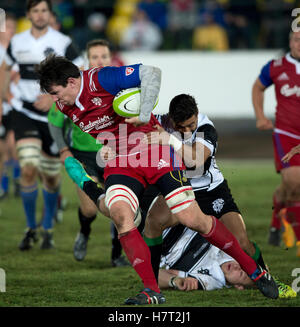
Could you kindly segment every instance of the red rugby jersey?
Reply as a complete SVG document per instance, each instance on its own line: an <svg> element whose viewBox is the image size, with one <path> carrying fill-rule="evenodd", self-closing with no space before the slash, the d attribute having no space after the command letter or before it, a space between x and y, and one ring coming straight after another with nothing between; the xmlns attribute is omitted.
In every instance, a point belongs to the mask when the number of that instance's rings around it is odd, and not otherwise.
<svg viewBox="0 0 300 327"><path fill-rule="evenodd" d="M274 83L277 102L275 120L275 128L300 136L300 62L294 59L288 54L285 56L276 60L272 60L270 64L270 77Z"/></svg>
<svg viewBox="0 0 300 327"><path fill-rule="evenodd" d="M125 118L117 115L113 109L112 105L115 94L110 93L102 87L98 78L98 73L102 68L97 67L81 72L81 88L74 105L70 106L64 105L57 101L57 108L71 119L73 123L79 126L82 131L88 133L105 145L109 141L109 145L113 148L120 154L126 154L136 152L132 150L138 150L138 145L142 136L138 132L147 133L156 130L152 127L159 123L152 113L151 118L148 124L139 127L135 127L131 124L125 123Z"/></svg>

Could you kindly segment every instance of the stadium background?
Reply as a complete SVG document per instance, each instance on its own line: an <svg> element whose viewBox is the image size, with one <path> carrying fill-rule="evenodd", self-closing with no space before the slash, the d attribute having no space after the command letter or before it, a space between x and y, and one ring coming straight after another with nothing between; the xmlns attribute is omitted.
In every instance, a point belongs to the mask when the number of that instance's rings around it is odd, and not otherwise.
<svg viewBox="0 0 300 327"><path fill-rule="evenodd" d="M225 175L230 175L232 186L242 209L248 208L247 214L252 218L246 221L251 237L254 230L258 240L266 248L265 253L276 269L282 269L280 277L288 278L291 283L291 267L297 267L294 252L286 256L284 268L278 257L270 247L266 246L267 228L271 205L271 194L278 180L272 165L272 150L271 131L259 132L255 127L255 121L251 101L251 91L252 85L261 68L267 61L279 56L288 50L288 35L292 21L296 18L291 16L292 10L300 6L300 1L284 0L148 0L141 1L135 0L52 0L54 9L62 31L72 37L83 53L87 41L94 38L106 38L112 43L114 51L128 64L140 62L161 67L163 74L163 79L159 105L156 112L166 112L168 102L174 95L184 92L195 95L201 111L209 116L214 122L219 134L219 148L217 157L221 159L247 159L244 165L239 166L241 173L234 171L231 164L223 164ZM92 286L95 279L92 269L96 267L97 275L101 274L98 269L108 258L98 263L98 247L91 248L87 269L70 261L71 250L77 226L69 224L70 232L62 239L56 238L57 248L61 250L59 257L48 263L46 255L43 262L50 272L57 270L57 279L52 280L38 265L34 266L37 271L33 278L36 284L42 283L49 294L42 294L28 283L28 290L25 297L22 288L28 280L27 274L33 268L25 266L28 262L32 265L38 250L34 250L26 259L11 249L12 244L17 244L21 231L17 235L3 234L2 238L6 246L3 250L14 254L15 260L7 258L8 268L15 267L15 262L23 263L23 269L20 283L20 274L13 275L8 285L17 291L7 293L8 300L4 300L4 305L68 305L91 305L98 305L99 294L86 287L78 289L78 295L67 293L66 300L59 292L57 284L68 282L64 277L70 272L75 284L80 276L91 274L90 281ZM142 9L148 13L149 20L158 27L162 42L151 49L136 49L122 45L122 38L133 22L138 9ZM252 306L270 306L269 302L250 292L248 299L236 298L236 293L232 290L233 297L227 296L227 290L219 292L208 306L224 306L223 297L228 299L228 306L246 305L247 300ZM23 31L31 26L24 16L25 8L25 0L0 0L0 7L18 16L18 31ZM116 293L118 287L127 294L127 285L120 285L120 279L117 272L104 273L110 268L104 264L103 281L108 276L113 280L113 289ZM275 101L272 86L266 92L265 109L269 117L274 118ZM176 305L198 305L199 301L190 302L188 294L177 300L171 291L170 296ZM70 202L70 207L77 207L77 200L72 198L70 182L62 188ZM120 299L112 295L100 305L119 305ZM14 207L14 198L9 198L7 205L14 216L20 215ZM257 171L253 162L248 159L266 159L266 164L259 164ZM56 226L57 231L64 229L70 214L67 210L65 223ZM299 306L296 301L287 304L278 301L277 306ZM15 229L16 223L12 220L6 220L7 228ZM107 232L107 239L96 240L100 245L109 244L109 237ZM200 38L196 41L193 35L199 30L204 32ZM24 224L23 216L18 223L18 228ZM96 222L95 233L102 230ZM256 199L249 204L249 194ZM200 46L204 37L207 46ZM4 206L2 219L8 209ZM142 20L141 24L146 26L149 22ZM61 271L67 271L63 278ZM209 298L202 294L204 301ZM263 186L257 189L258 182ZM267 218L262 223L261 217ZM40 273L43 278L36 277ZM133 284L135 280L130 274Z"/></svg>

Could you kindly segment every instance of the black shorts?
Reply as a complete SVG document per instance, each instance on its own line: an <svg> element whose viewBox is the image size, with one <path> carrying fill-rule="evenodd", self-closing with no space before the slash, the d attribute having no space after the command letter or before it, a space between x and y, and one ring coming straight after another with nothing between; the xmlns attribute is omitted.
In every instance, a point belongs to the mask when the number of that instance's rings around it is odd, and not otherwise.
<svg viewBox="0 0 300 327"><path fill-rule="evenodd" d="M104 183L103 174L105 169L97 165L96 156L97 156L97 152L80 151L73 148L70 148L71 151L75 158L80 161L83 165L85 169L90 176L94 176L98 178L99 182L100 182Z"/></svg>
<svg viewBox="0 0 300 327"><path fill-rule="evenodd" d="M202 211L207 215L212 215L219 219L225 214L229 212L235 212L240 213L240 211L234 200L232 196L226 180L224 180L221 184L214 189L210 191L195 191L195 197L198 204Z"/></svg>
<svg viewBox="0 0 300 327"><path fill-rule="evenodd" d="M30 118L21 112L14 110L12 115L13 119L13 127L16 141L27 138L36 138L42 141L42 149L47 155L55 157L59 157L59 152L57 146L52 138L48 127L48 123L43 122Z"/></svg>
<svg viewBox="0 0 300 327"><path fill-rule="evenodd" d="M207 215L213 215L218 219L225 214L229 212L235 212L240 213L240 211L234 200L232 196L226 180L224 180L221 184L214 189L208 192L206 191L195 191L195 198L199 206L203 212ZM140 202L140 206L143 212L147 212L149 209L153 201L160 193L159 189L154 185L149 185L146 189L142 198Z"/></svg>
<svg viewBox="0 0 300 327"><path fill-rule="evenodd" d="M2 122L0 125L0 139L4 140L6 138L7 134L10 130L13 130L13 127L12 122L13 124L12 110L5 115L4 114L2 118Z"/></svg>

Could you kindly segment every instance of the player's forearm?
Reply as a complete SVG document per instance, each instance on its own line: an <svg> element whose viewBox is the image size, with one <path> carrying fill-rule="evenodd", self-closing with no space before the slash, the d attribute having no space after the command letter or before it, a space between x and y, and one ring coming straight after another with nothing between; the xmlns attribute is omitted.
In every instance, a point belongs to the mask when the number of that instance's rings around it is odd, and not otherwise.
<svg viewBox="0 0 300 327"><path fill-rule="evenodd" d="M210 150L200 142L195 142L192 146L185 144L182 143L180 139L175 139L175 135L170 135L169 137L169 144L172 145L175 150L181 157L187 168L196 168L196 169L204 165L205 162L211 154Z"/></svg>
<svg viewBox="0 0 300 327"><path fill-rule="evenodd" d="M258 84L258 82L257 82L253 85L252 92L252 101L256 118L259 119L264 117L264 91Z"/></svg>
<svg viewBox="0 0 300 327"><path fill-rule="evenodd" d="M65 141L63 134L63 129L59 127L52 125L54 124L48 123L49 129L49 133L50 131L51 136L57 145L59 151L63 149L64 148L68 147L68 146Z"/></svg>
<svg viewBox="0 0 300 327"><path fill-rule="evenodd" d="M175 277L177 276L173 274L168 271L169 270L164 269L160 269L159 272L158 283L160 288L162 289L171 288L171 280L174 276Z"/></svg>
<svg viewBox="0 0 300 327"><path fill-rule="evenodd" d="M161 83L161 71L159 68L150 66L140 65L141 92L141 112L139 116L140 121L144 122L148 122L150 119L152 111L154 107L159 94Z"/></svg>
<svg viewBox="0 0 300 327"><path fill-rule="evenodd" d="M185 144L183 145L182 150L182 157L184 162L188 169L189 168L196 168L196 169L204 165L205 162L211 154L210 150L205 146L199 142L195 142L193 146L189 146Z"/></svg>

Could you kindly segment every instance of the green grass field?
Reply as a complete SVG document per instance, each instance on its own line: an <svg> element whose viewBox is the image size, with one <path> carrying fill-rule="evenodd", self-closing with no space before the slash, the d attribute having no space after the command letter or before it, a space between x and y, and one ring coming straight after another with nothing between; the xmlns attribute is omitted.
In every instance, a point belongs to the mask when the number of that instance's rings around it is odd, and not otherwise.
<svg viewBox="0 0 300 327"><path fill-rule="evenodd" d="M90 306L103 307L122 307L124 299L137 293L142 287L140 280L131 267L119 268L112 268L110 264L111 245L109 227L109 220L99 215L93 224L91 238L89 242L88 253L83 262L77 262L73 257L73 243L79 227L77 215L77 199L74 185L68 177L64 175L62 190L64 196L68 201L68 206L64 214L63 222L55 225L55 232L54 237L56 248L50 251L40 250L38 244L30 251L23 253L18 248L25 226L25 220L20 198L15 199L12 195L0 203L1 212L0 221L0 267L6 271L6 292L0 293L0 307L26 306L39 307L86 307ZM279 181L279 176L275 174L272 161L220 161L219 165L228 181L235 199L241 210L247 226L249 238L256 241L262 249L265 260L271 269L272 273L290 285L296 277L291 276L293 269L300 268L300 258L296 258L296 247L286 250L283 245L275 248L267 244L268 229L270 221L272 192ZM167 299L166 307L295 307L300 305L300 296L294 299L269 300L256 290L249 290L239 291L235 289L226 289L207 292L195 291L186 293L172 290L164 292ZM40 217L42 204L41 197L38 204L38 220Z"/></svg>

